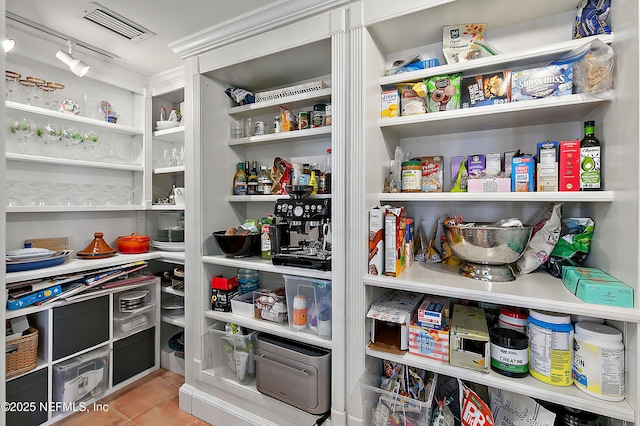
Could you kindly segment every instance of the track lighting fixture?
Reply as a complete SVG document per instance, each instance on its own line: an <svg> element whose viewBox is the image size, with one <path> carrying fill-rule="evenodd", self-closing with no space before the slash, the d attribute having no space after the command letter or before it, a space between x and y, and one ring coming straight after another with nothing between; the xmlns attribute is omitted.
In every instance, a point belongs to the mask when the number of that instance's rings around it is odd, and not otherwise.
<svg viewBox="0 0 640 426"><path fill-rule="evenodd" d="M56 57L66 65L68 66L71 71L79 77L83 77L89 70L90 67L84 61L76 59L72 56L72 51L74 43L68 40L68 52L63 51L65 50L60 50L56 53Z"/></svg>
<svg viewBox="0 0 640 426"><path fill-rule="evenodd" d="M2 42L3 48L5 53L9 52L10 51L15 47L16 43L17 42L13 39L5 38Z"/></svg>

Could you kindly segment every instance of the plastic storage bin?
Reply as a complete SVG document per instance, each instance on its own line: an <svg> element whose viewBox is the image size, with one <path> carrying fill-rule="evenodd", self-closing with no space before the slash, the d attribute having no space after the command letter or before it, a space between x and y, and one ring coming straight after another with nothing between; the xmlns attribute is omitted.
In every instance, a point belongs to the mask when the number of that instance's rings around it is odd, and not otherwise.
<svg viewBox="0 0 640 426"><path fill-rule="evenodd" d="M114 336L117 338L123 338L137 332L145 329L154 324L155 324L156 310L154 309L155 305L148 307L150 308L142 312L129 314L119 313L114 313Z"/></svg>
<svg viewBox="0 0 640 426"><path fill-rule="evenodd" d="M284 275L287 304L290 328L294 330L316 334L323 338L331 339L331 326L332 322L331 317L331 281L318 279L294 276L288 275ZM300 322L301 314L306 317L306 325L304 325L304 321ZM299 312L303 308L304 312Z"/></svg>
<svg viewBox="0 0 640 426"><path fill-rule="evenodd" d="M109 307L109 295L99 297L59 307L53 309L53 361L109 341L110 316Z"/></svg>
<svg viewBox="0 0 640 426"><path fill-rule="evenodd" d="M229 379L236 380L241 384L247 384L253 381L255 377L255 344L257 332L253 331L245 335L233 334L229 334L224 330L220 330L218 325L214 325L209 328L209 332L212 344L212 357L214 372L216 376Z"/></svg>
<svg viewBox="0 0 640 426"><path fill-rule="evenodd" d="M62 405L71 407L73 402L79 403L88 401L92 399L97 399L104 394L107 388L109 380L109 364L110 350L108 347L98 349L69 359L53 366L54 401L69 405Z"/></svg>

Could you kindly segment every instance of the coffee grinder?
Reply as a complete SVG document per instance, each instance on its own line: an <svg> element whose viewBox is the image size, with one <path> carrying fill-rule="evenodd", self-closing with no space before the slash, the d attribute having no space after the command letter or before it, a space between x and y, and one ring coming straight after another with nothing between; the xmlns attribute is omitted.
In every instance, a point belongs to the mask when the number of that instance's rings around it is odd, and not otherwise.
<svg viewBox="0 0 640 426"><path fill-rule="evenodd" d="M285 187L291 198L277 200L275 205L274 214L277 223L270 226L270 234L272 250L272 263L276 265L293 266L327 271L331 270L331 230L330 226L331 210L330 198L313 198L309 197L313 186L301 185L294 185Z"/></svg>

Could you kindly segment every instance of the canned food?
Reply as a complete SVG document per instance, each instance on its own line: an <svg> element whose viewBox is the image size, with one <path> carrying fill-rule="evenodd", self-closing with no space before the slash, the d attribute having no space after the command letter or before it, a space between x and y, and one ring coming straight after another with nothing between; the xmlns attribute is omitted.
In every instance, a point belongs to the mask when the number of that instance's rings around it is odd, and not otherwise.
<svg viewBox="0 0 640 426"><path fill-rule="evenodd" d="M310 117L308 112L300 112L298 115L298 130L307 129L310 127L309 120Z"/></svg>
<svg viewBox="0 0 640 426"><path fill-rule="evenodd" d="M265 135L266 133L266 125L264 121L256 121L254 125L254 135Z"/></svg>
<svg viewBox="0 0 640 426"><path fill-rule="evenodd" d="M326 104L315 104L313 107L313 115L311 118L311 127L315 128L325 126L325 112Z"/></svg>

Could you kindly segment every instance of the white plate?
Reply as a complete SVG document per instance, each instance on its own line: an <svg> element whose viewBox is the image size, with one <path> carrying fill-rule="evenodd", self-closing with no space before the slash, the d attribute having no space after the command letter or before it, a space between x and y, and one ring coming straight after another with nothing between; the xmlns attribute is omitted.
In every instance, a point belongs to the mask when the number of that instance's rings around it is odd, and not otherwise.
<svg viewBox="0 0 640 426"><path fill-rule="evenodd" d="M176 243L162 242L152 241L151 246L157 249L165 251L172 251L181 252L185 250L185 246L183 242L181 243Z"/></svg>
<svg viewBox="0 0 640 426"><path fill-rule="evenodd" d="M41 248L37 248L25 248L14 250L8 251L6 254L6 258L13 260L25 260L29 259L33 260L38 259L42 259L50 257L58 252L52 250Z"/></svg>

